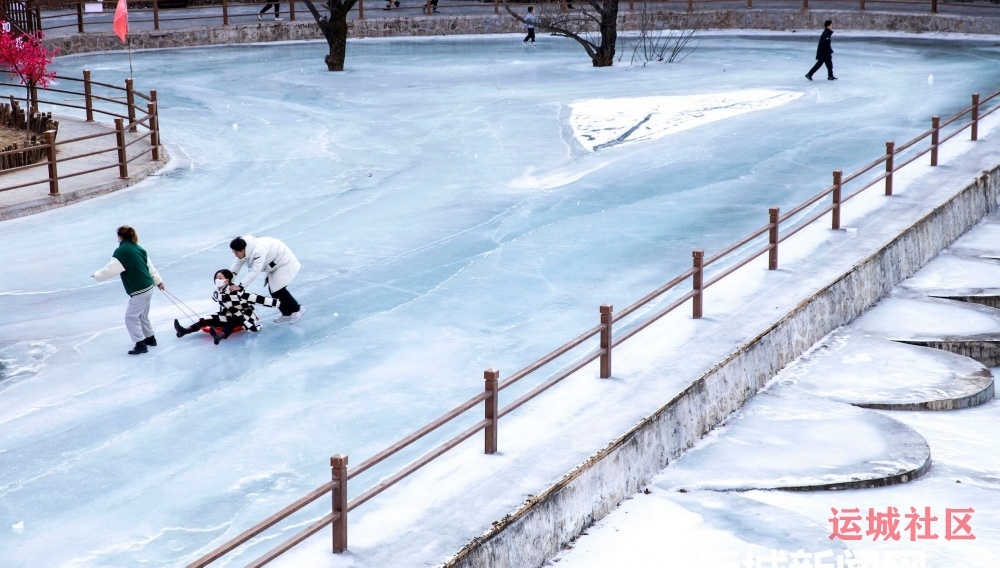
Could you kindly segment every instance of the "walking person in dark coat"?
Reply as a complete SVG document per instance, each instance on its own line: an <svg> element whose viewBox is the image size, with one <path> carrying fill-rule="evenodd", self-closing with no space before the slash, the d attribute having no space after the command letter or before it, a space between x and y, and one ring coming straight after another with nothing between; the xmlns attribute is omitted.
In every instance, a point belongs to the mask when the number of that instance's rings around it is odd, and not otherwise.
<svg viewBox="0 0 1000 568"><path fill-rule="evenodd" d="M127 354L133 355L148 353L148 347L158 345L148 315L154 286L163 291L164 285L157 271L149 259L147 252L138 243L138 237L134 227L122 226L117 229L119 245L113 253L111 261L103 268L92 275L98 282L108 280L116 276L120 277L126 292L130 297L125 316L126 329L135 345Z"/></svg>
<svg viewBox="0 0 1000 568"><path fill-rule="evenodd" d="M836 80L833 71L832 55L834 52L832 49L831 40L833 32L832 27L833 21L827 20L824 24L825 29L822 33L817 47L816 58L816 63L805 76L808 80L812 81L812 76L821 66L825 64L828 72L828 80Z"/></svg>

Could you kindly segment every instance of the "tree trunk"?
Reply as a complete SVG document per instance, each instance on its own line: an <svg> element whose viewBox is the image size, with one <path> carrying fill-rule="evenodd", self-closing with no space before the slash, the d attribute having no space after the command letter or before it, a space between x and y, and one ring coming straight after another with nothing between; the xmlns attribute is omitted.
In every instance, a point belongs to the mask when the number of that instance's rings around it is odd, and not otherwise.
<svg viewBox="0 0 1000 568"><path fill-rule="evenodd" d="M601 41L592 60L594 67L604 67L613 65L616 47L617 29L618 0L605 0L603 5L602 16L600 25Z"/></svg>
<svg viewBox="0 0 1000 568"><path fill-rule="evenodd" d="M328 43L329 49L329 54L324 58L329 71L343 71L346 57L346 48L348 27L347 22L347 10L337 9L333 9L330 13L330 18L326 25L326 29L321 29Z"/></svg>

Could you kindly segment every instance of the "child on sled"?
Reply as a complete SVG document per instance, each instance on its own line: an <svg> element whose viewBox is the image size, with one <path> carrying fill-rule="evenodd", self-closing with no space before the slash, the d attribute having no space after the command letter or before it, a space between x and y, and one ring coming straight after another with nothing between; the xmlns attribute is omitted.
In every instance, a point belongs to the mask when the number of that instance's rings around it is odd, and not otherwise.
<svg viewBox="0 0 1000 568"><path fill-rule="evenodd" d="M260 304L267 307L278 307L279 300L246 292L241 286L232 284L234 275L229 269L220 269L215 274L215 291L212 296L219 304L219 312L206 318L202 318L188 327L184 327L175 318L174 327L178 338L206 327L217 345L232 334L237 327L242 327L250 331L256 332L260 330L259 319L254 310L254 304Z"/></svg>

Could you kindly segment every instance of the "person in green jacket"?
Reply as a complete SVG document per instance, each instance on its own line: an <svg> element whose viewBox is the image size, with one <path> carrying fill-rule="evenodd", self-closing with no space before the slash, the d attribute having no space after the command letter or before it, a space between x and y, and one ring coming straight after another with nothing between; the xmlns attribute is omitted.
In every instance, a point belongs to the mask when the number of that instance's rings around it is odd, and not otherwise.
<svg viewBox="0 0 1000 568"><path fill-rule="evenodd" d="M126 327L135 345L127 354L133 355L148 353L148 347L158 345L148 316L149 312L153 288L166 289L159 274L149 259L147 252L138 245L138 237L134 228L124 225L117 229L119 245L113 254L110 262L103 268L92 275L98 282L109 280L118 274L130 298L125 315Z"/></svg>

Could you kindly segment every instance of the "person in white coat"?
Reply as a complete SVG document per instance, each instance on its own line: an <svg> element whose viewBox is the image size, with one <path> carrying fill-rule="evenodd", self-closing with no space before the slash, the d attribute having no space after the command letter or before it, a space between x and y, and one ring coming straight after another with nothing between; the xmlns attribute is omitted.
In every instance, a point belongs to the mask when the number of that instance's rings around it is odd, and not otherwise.
<svg viewBox="0 0 1000 568"><path fill-rule="evenodd" d="M242 267L247 266L247 274L243 279L241 285L246 289L261 273L265 273L265 281L271 296L279 301L281 316L273 320L277 323L287 322L294 323L300 319L304 310L287 289L288 284L294 279L301 266L298 260L286 244L275 238L246 235L231 240L230 247L236 259L230 269L234 276L238 276Z"/></svg>

